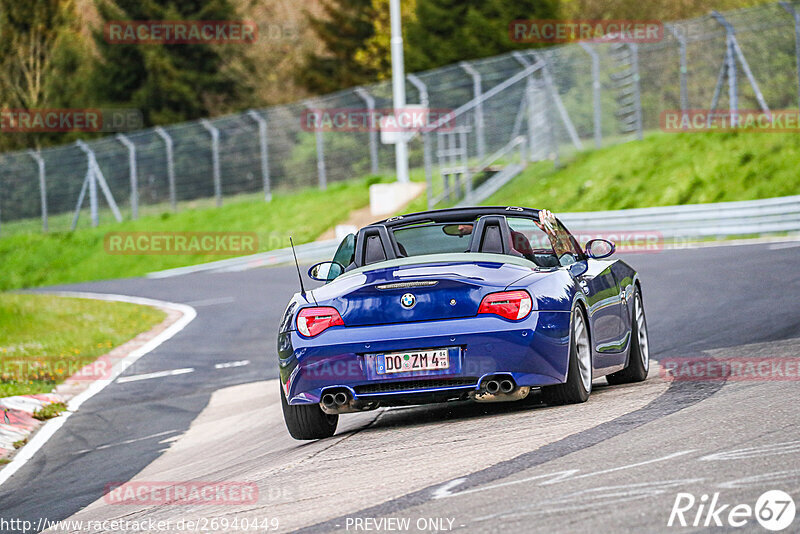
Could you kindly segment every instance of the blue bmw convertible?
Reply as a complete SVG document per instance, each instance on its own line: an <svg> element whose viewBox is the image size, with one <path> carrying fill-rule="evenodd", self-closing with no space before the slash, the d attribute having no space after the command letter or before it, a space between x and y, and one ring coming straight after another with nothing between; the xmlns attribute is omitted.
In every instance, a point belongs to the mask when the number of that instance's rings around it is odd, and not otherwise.
<svg viewBox="0 0 800 534"><path fill-rule="evenodd" d="M333 259L311 267L309 276L325 285L296 294L288 305L279 329L278 344L282 406L287 429L296 440L322 439L335 433L340 414L396 406L464 400L480 402L519 401L537 391L546 404L581 403L588 399L594 379L604 376L611 385L645 380L649 366L648 336L639 274L626 263L613 257L614 243L601 239L590 240L583 249L561 222L548 211L514 207L452 208L395 217L367 226L343 239Z"/></svg>

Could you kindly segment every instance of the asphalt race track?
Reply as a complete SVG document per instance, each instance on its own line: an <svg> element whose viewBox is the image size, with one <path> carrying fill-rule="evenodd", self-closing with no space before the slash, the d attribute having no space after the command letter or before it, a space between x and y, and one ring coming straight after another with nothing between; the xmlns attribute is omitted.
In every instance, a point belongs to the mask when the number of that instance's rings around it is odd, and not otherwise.
<svg viewBox="0 0 800 534"><path fill-rule="evenodd" d="M198 274L158 280L134 279L75 285L63 289L132 295L188 304L196 308L199 316L175 337L138 361L123 377L190 367L189 373L111 385L88 401L18 473L0 488L1 516L23 520L146 520L277 519L280 531L329 532L402 531L406 520L410 531L513 532L693 532L704 528L666 526L678 492L719 496L720 504L754 504L763 491L778 489L800 496L800 390L796 380L700 381L665 381L655 365L646 383L609 388L600 380L587 405L555 407L534 404L459 404L384 410L342 417L336 437L304 444L291 439L284 427L279 405L275 341L276 325L297 283L293 266L217 274ZM653 358L797 358L800 353L800 242L723 246L632 255L625 258L641 273ZM111 505L102 498L106 483L132 481L245 481L257 483L260 497L255 505ZM767 532L751 517L744 530ZM691 524L698 507L685 514Z"/></svg>

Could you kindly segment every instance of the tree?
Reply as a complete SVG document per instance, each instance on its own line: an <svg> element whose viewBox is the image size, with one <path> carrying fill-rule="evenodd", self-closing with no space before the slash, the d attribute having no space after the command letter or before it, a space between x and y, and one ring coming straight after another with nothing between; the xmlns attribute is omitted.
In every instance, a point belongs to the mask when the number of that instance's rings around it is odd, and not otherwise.
<svg viewBox="0 0 800 534"><path fill-rule="evenodd" d="M372 0L372 9L374 14L373 23L373 34L355 54L355 60L367 70L375 72L378 80L391 79L391 49L390 45L391 35L389 4L387 0ZM401 4L401 13L403 29L415 19L416 0L403 0Z"/></svg>
<svg viewBox="0 0 800 534"><path fill-rule="evenodd" d="M141 110L146 124L166 124L219 114L247 107L251 89L228 65L242 63L242 44L119 44L107 42L102 27L95 29L95 40L99 55L93 78L94 91L106 105L131 106ZM114 4L109 0L99 0L98 10L103 22L126 20L218 20L235 20L238 15L230 0L118 0Z"/></svg>
<svg viewBox="0 0 800 534"><path fill-rule="evenodd" d="M73 0L0 0L0 68L3 74L0 78L0 108L33 110L37 109L80 106L84 103L85 95L86 61L87 49L80 35L78 18ZM18 133L12 136L6 135L0 137L0 149L4 150L49 144L56 139L61 140L63 136L57 133Z"/></svg>
<svg viewBox="0 0 800 534"><path fill-rule="evenodd" d="M464 60L491 56L517 49L531 48L531 44L517 43L511 40L508 30L511 21L521 19L558 19L558 0L417 0L416 18L408 24L406 35L406 66L411 71L427 70Z"/></svg>
<svg viewBox="0 0 800 534"><path fill-rule="evenodd" d="M662 20L668 21L695 17L708 14L712 10L721 11L746 7L767 3L768 0L674 0L667 2L660 0L562 0L564 16L568 18L589 19L623 19Z"/></svg>
<svg viewBox="0 0 800 534"><path fill-rule="evenodd" d="M297 81L313 93L318 94L326 93L376 81L377 69L373 66L360 63L355 59L357 53L374 34L373 20L375 13L371 0L330 0L324 4L324 13L322 17L316 17L307 12L308 20L314 31L326 46L322 54L308 53L297 73Z"/></svg>

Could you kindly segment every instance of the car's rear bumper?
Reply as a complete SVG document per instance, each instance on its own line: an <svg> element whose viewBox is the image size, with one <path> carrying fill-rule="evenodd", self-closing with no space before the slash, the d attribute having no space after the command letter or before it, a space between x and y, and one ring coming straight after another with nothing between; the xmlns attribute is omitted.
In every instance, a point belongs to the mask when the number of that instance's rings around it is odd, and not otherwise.
<svg viewBox="0 0 800 534"><path fill-rule="evenodd" d="M513 322L489 315L462 319L373 326L332 328L313 339L308 339L291 332L292 351L281 362L281 381L290 404L319 403L324 390L332 388L346 388L355 400L376 401L391 404L416 401L426 402L453 397L477 389L482 377L499 373L510 374L518 386L542 386L564 382L567 372L570 314L566 312L533 312L526 320ZM432 373L402 374L376 376L370 354L451 347L460 359L456 363L451 355L451 369Z"/></svg>

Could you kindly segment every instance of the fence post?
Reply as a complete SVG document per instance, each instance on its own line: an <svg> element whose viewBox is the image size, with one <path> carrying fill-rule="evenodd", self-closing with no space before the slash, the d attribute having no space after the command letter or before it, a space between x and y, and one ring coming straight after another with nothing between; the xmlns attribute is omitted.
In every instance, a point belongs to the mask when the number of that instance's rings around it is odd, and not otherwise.
<svg viewBox="0 0 800 534"><path fill-rule="evenodd" d="M46 186L46 174L45 163L39 151L29 150L28 153L34 160L37 164L40 193L41 213L42 219L43 232L48 232L48 212Z"/></svg>
<svg viewBox="0 0 800 534"><path fill-rule="evenodd" d="M426 183L428 209L433 209L433 196L432 159L430 141L430 132L427 128L422 132L423 146L423 155ZM429 97L426 85L422 82L420 78L413 74L407 76L408 81L417 88L419 95L420 105L426 109L430 106Z"/></svg>
<svg viewBox="0 0 800 534"><path fill-rule="evenodd" d="M534 51L534 56L543 63L542 73L548 91L561 117L567 131L574 146L579 150L583 149L582 144L575 128L559 94L557 88L550 72L547 60L545 56L546 52L540 53Z"/></svg>
<svg viewBox="0 0 800 534"><path fill-rule="evenodd" d="M272 201L271 186L271 182L269 166L268 147L268 125L266 119L254 110L249 110L248 115L258 124L259 132L260 156L263 185L264 197L266 202Z"/></svg>
<svg viewBox="0 0 800 534"><path fill-rule="evenodd" d="M318 124L315 127L317 166L319 188L323 191L327 189L327 181L326 168L324 154L324 142L323 133ZM303 104L312 112L316 112L316 108L313 108L310 103L307 102Z"/></svg>
<svg viewBox="0 0 800 534"><path fill-rule="evenodd" d="M468 142L466 129L460 133L460 144L464 149L462 155L463 176L465 181L465 199L468 204L472 204L473 198L472 176L469 167L469 159L467 147L467 142Z"/></svg>
<svg viewBox="0 0 800 534"><path fill-rule="evenodd" d="M634 80L634 94L635 116L637 136L638 141L643 139L643 111L641 99L640 73L639 66L639 48L637 43L631 43L632 65Z"/></svg>
<svg viewBox="0 0 800 534"><path fill-rule="evenodd" d="M482 92L482 82L480 73L468 62L462 61L458 65L473 78L473 97L477 103L475 110L476 131L477 145L477 155L480 160L483 160L485 156L485 137Z"/></svg>
<svg viewBox="0 0 800 534"><path fill-rule="evenodd" d="M798 109L800 109L800 13L797 12L793 5L785 1L781 1L780 4L793 18L794 22L796 53L796 64L798 79Z"/></svg>
<svg viewBox="0 0 800 534"><path fill-rule="evenodd" d="M155 130L156 134L162 138L165 144L167 163L167 170L170 202L172 211L177 212L176 191L174 164L173 147L173 142L171 136L161 127L156 127Z"/></svg>
<svg viewBox="0 0 800 534"><path fill-rule="evenodd" d="M201 119L201 125L211 134L212 162L212 168L214 188L215 198L217 207L222 207L222 195L221 178L219 154L219 129L214 126L206 119Z"/></svg>
<svg viewBox="0 0 800 534"><path fill-rule="evenodd" d="M136 149L135 144L128 139L124 134L117 134L116 139L128 149L129 155L129 167L130 185L131 191L130 198L132 217L133 220L138 219L138 173L136 155Z"/></svg>
<svg viewBox="0 0 800 534"><path fill-rule="evenodd" d="M89 184L90 204L90 208L93 226L98 226L98 209L97 186L99 184L106 200L115 218L118 222L122 221L121 214L96 160L96 156L93 150L84 142L79 140L76 144L87 156L87 180ZM79 203L76 213L75 222L77 222L77 216L81 207Z"/></svg>
<svg viewBox="0 0 800 534"><path fill-rule="evenodd" d="M86 144L81 141L77 141L76 144L87 156L87 172L85 180L85 184L88 183L89 196L90 202L90 214L93 227L97 227L99 223L98 212L97 184L92 163L92 153ZM81 207L81 203L80 201L76 212L75 221L77 223L77 216ZM82 200L83 196L78 197Z"/></svg>
<svg viewBox="0 0 800 534"><path fill-rule="evenodd" d="M688 73L687 50L687 44L685 35L676 29L674 25L669 24L665 26L673 35L678 42L679 46L680 62L680 103L684 122L687 120L688 105Z"/></svg>
<svg viewBox="0 0 800 534"><path fill-rule="evenodd" d="M526 80L525 96L520 102L527 102L527 109L528 143L531 148L529 156L532 160L534 155L533 150L535 135L533 99L533 74L530 74ZM511 53L516 61L526 68L530 67L531 63L518 50ZM522 116L522 105L516 118L521 124ZM517 123L512 133L515 135L518 133Z"/></svg>
<svg viewBox="0 0 800 534"><path fill-rule="evenodd" d="M374 125L375 113L375 99L362 87L356 87L354 91L366 104L370 116L369 121L370 126L369 131L369 144L371 167L371 173L376 175L379 171L378 154L378 133Z"/></svg>
<svg viewBox="0 0 800 534"><path fill-rule="evenodd" d="M600 66L598 53L588 44L583 42L579 42L580 46L591 56L592 64L593 110L594 112L594 132L595 144L598 149L602 147L602 120L601 97Z"/></svg>
<svg viewBox="0 0 800 534"><path fill-rule="evenodd" d="M723 78L726 70L728 75L730 108L731 114L731 124L738 124L738 75L736 63L737 57L741 64L762 111L769 112L769 108L751 71L748 63L739 45L735 35L735 28L718 12L712 11L711 15L726 29L726 55L715 90L712 109L716 108Z"/></svg>

